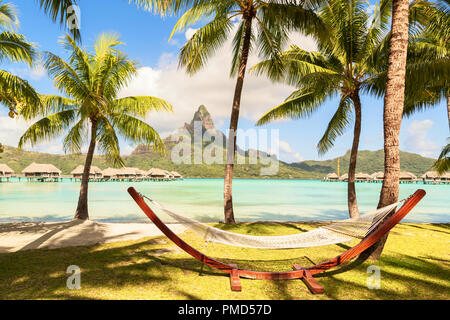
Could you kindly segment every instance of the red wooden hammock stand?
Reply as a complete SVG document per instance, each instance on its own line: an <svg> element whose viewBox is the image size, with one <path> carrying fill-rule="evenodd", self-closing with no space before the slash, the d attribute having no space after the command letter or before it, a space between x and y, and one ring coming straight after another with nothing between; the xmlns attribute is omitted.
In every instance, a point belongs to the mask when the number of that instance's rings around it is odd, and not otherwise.
<svg viewBox="0 0 450 320"><path fill-rule="evenodd" d="M418 190L406 200L403 205L374 231L363 239L356 245L335 258L329 260L311 267L303 267L299 265L294 265L292 271L278 272L268 272L240 269L234 264L227 264L216 260L209 257L195 249L185 242L169 229L157 216L147 204L138 192L131 186L128 191L134 200L149 218L163 233L167 237L183 250L199 261L214 268L224 272L230 274L231 291L242 291L240 277L252 279L284 280L287 279L302 279L312 293L316 294L323 293L324 289L312 276L316 274L340 265L347 261L356 257L373 245L379 240L406 216L425 195L425 191L421 189Z"/></svg>

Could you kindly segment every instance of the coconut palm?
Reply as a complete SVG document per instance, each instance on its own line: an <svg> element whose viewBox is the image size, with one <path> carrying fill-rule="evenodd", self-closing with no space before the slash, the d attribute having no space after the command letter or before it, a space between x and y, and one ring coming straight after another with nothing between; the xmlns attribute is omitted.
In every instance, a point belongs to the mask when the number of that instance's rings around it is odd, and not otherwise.
<svg viewBox="0 0 450 320"><path fill-rule="evenodd" d="M18 25L17 13L14 5L8 3L4 3L0 0L0 28L2 31L0 34L0 61L7 60L14 62L22 62L28 64L31 68L37 57L37 53L34 45L26 40L24 36L15 32ZM33 88L27 81L4 70L0 70L0 103L9 108L9 117L15 117L22 104L35 104L39 102L39 96Z"/></svg>
<svg viewBox="0 0 450 320"><path fill-rule="evenodd" d="M236 84L233 98L228 139L224 187L224 214L226 223L235 223L232 199L232 183L236 144L236 133L238 126L241 98L249 55L255 48L262 57L276 57L285 43L288 39L288 29L294 27L302 29L318 28L316 20L312 10L296 4L297 1L226 0L188 0L148 1L142 0L141 4L145 3L147 8L151 8L163 14L186 11L177 22L173 32L181 31L203 19L207 20L206 24L197 30L182 48L179 57L179 65L185 68L188 74L194 74L204 66L209 58L232 36L233 42L231 76L236 77ZM234 23L235 18L238 22Z"/></svg>
<svg viewBox="0 0 450 320"><path fill-rule="evenodd" d="M433 168L437 170L437 172L441 175L448 171L450 171L450 143L448 143L443 149L439 157L435 163L433 164ZM450 141L450 138L448 138L448 141Z"/></svg>
<svg viewBox="0 0 450 320"><path fill-rule="evenodd" d="M450 14L450 0L444 0L437 3L425 7L421 10L420 21L424 28L410 43L408 51L408 57L406 83L406 97L404 115L409 116L420 110L424 110L439 105L442 100L446 100L448 122L450 127ZM450 166L450 146L448 143L443 149L438 159L433 167L441 174L449 170Z"/></svg>
<svg viewBox="0 0 450 320"><path fill-rule="evenodd" d="M353 140L348 171L348 206L350 217L359 217L355 187L355 174L361 129L362 107L360 96L369 89L379 72L377 53L383 45L383 40L388 28L388 22L390 14L390 1L382 1L377 5L373 17L369 16L367 2L362 0L327 0L318 12L318 17L326 28L329 35L326 39L317 38L318 51L310 52L304 50L297 46L293 46L279 57L282 63L283 68L273 68L273 61L267 60L256 65L251 69L258 74L264 74L274 81L280 81L298 87L284 102L265 113L258 121L258 125L265 124L273 120L283 118L299 119L308 117L325 103L327 99L337 95L340 97L337 108L317 146L320 155L327 152L333 145L336 138L343 134L344 130L351 125L354 116Z"/></svg>
<svg viewBox="0 0 450 320"><path fill-rule="evenodd" d="M63 144L65 152L80 153L83 143L90 137L82 179L79 200L75 215L75 219L89 219L87 197L90 168L96 148L102 153L111 164L117 167L124 166L120 153L118 134L130 141L148 145L159 151L164 151L164 145L159 134L143 120L152 111L172 111L171 105L161 99L148 96L139 96L119 98L118 93L136 73L137 63L129 60L126 54L118 50L117 46L121 45L116 35L101 34L95 44L95 49L93 53L89 53L79 46L71 36L67 35L61 42L64 47L71 54L68 62L49 52L45 53L45 67L49 74L53 78L55 87L61 91L66 97L56 96L42 96L42 108L23 108L22 115L27 118L43 117L30 126L20 139L19 149L27 143L35 144L41 140L57 137L66 132Z"/></svg>
<svg viewBox="0 0 450 320"><path fill-rule="evenodd" d="M384 163L385 173L379 199L378 207L383 207L391 204L397 202L399 191L400 160L399 137L405 99L405 83L406 65L408 45L409 9L409 0L392 0L392 9L391 36L389 40L389 50L386 88L384 100L383 122L384 140ZM380 256L385 238L379 242L379 245L373 246L373 250L372 258L376 259Z"/></svg>

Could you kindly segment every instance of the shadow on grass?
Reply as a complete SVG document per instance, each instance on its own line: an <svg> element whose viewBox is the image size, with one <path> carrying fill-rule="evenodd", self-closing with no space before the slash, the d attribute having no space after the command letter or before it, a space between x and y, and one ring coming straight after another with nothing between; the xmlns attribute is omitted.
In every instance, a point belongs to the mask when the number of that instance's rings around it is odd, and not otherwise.
<svg viewBox="0 0 450 320"><path fill-rule="evenodd" d="M427 225L421 226L420 226L416 224L406 224L405 226L411 227L424 230L428 230L433 232L437 232L446 234L450 234L450 230L448 231L441 230L434 228L431 227L431 225L425 224ZM442 224L433 224L432 226L439 227L443 229L450 229L450 225L448 224L440 223Z"/></svg>
<svg viewBox="0 0 450 320"><path fill-rule="evenodd" d="M162 236L149 239L98 246L61 248L52 250L44 249L23 251L0 255L0 299L172 299L211 299L212 293L223 290L223 297L230 297L229 275L204 265L185 253L181 253ZM311 296L301 280L243 280L243 293L233 293L231 298L244 299L250 297L258 299L349 299L413 299L448 298L449 261L432 255L415 257L402 253L384 254L377 264L381 269L382 285L381 290L370 290L365 286L368 277L367 268L372 262L355 260L315 276L325 289L325 296ZM324 254L312 251L312 255L307 257L303 255L286 259L261 260L248 258L242 259L221 259L225 262L235 262L240 268L251 268L257 266L265 271L282 271L294 264L309 266L321 261ZM66 281L68 276L65 272L69 265L79 265L82 271L82 291L71 291L66 288ZM263 229L268 225L249 224L254 231ZM280 223L284 227L291 228L292 224Z"/></svg>

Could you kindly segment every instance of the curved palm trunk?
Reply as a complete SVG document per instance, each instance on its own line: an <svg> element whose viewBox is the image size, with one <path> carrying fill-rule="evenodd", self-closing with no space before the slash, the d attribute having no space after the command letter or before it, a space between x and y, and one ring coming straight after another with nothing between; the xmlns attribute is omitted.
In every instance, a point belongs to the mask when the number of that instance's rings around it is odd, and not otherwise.
<svg viewBox="0 0 450 320"><path fill-rule="evenodd" d="M361 104L358 90L352 96L353 101L355 110L355 122L353 140L350 158L348 176L348 207L350 218L355 218L360 216L357 202L355 184L356 167L358 150L361 131Z"/></svg>
<svg viewBox="0 0 450 320"><path fill-rule="evenodd" d="M227 151L224 184L224 209L225 223L229 224L233 224L235 223L232 199L232 184L235 154L236 150L236 132L238 125L240 106L241 97L247 65L251 38L252 17L247 17L245 22L245 31L241 59L234 96L229 130L230 129L227 145Z"/></svg>
<svg viewBox="0 0 450 320"><path fill-rule="evenodd" d="M74 219L89 220L88 207L88 187L90 171L96 144L96 137L97 125L95 120L92 120L91 133L91 139L84 167L81 184L79 197L78 204L75 215Z"/></svg>
<svg viewBox="0 0 450 320"><path fill-rule="evenodd" d="M393 0L392 23L392 35L389 44L389 61L387 73L386 93L384 100L384 111L383 115L384 123L384 159L385 173L379 201L378 208L397 202L399 193L400 158L399 141L399 136L402 118L404 103L405 80L408 39L408 30L409 0ZM373 260L377 260L381 254L388 236L387 233L382 239L364 253L364 256Z"/></svg>

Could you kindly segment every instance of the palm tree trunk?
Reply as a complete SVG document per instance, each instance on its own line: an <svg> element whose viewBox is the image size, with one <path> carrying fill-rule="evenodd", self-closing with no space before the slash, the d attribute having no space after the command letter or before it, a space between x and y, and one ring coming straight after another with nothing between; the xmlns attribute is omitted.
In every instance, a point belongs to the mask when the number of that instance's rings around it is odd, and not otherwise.
<svg viewBox="0 0 450 320"><path fill-rule="evenodd" d="M235 154L236 150L236 133L238 125L240 106L241 97L247 65L251 38L252 17L247 17L245 21L245 31L242 52L237 80L235 89L229 130L230 129L227 146L227 151L224 184L224 209L225 223L229 224L233 224L235 223L232 199L232 184Z"/></svg>
<svg viewBox="0 0 450 320"><path fill-rule="evenodd" d="M450 90L449 93L448 91L446 95L447 103L447 109L448 115L449 129L450 131Z"/></svg>
<svg viewBox="0 0 450 320"><path fill-rule="evenodd" d="M350 158L348 176L348 207L350 218L355 218L360 216L357 202L355 184L356 167L358 150L361 131L361 104L358 90L352 96L353 101L355 110L355 122L353 140Z"/></svg>
<svg viewBox="0 0 450 320"><path fill-rule="evenodd" d="M384 123L384 161L385 173L378 206L380 208L391 204L397 202L399 193L400 158L399 141L399 136L402 118L404 102L406 63L408 42L408 32L409 0L393 0L391 36L389 44L389 61L387 73L386 92L384 100L384 111L383 115ZM388 233L373 246L362 255L372 260L379 259L388 236Z"/></svg>
<svg viewBox="0 0 450 320"><path fill-rule="evenodd" d="M74 219L89 220L88 207L88 187L90 172L91 167L94 153L96 144L96 137L97 125L96 120L91 120L92 124L91 129L91 139L84 167L81 184L79 197L78 204L75 215Z"/></svg>

